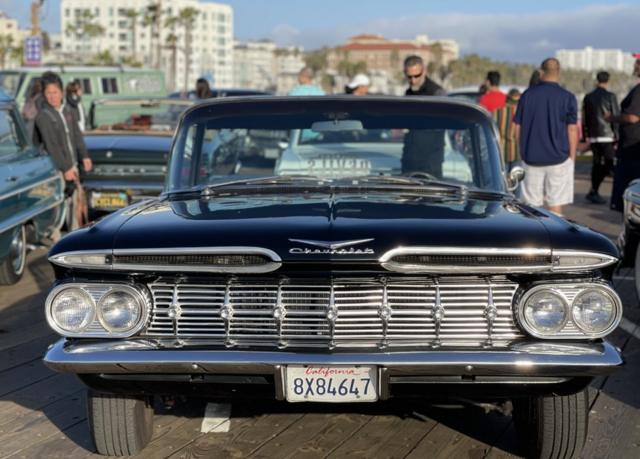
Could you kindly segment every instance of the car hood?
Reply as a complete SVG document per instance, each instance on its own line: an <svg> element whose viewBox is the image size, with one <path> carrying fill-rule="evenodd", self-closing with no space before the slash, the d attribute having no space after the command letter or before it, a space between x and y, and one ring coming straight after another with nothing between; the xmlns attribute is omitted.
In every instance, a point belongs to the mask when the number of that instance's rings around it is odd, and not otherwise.
<svg viewBox="0 0 640 459"><path fill-rule="evenodd" d="M59 243L52 252L97 249L155 249L185 247L259 247L275 251L283 261L308 262L357 262L378 260L385 252L400 247L409 247L556 248L597 251L617 256L615 248L605 237L552 215L522 205L510 199L491 199L469 198L461 199L408 196L393 193L358 195L352 194L310 193L303 196L292 196L286 194L183 199L160 199L113 214L92 227L73 233ZM324 249L316 243L362 242L335 249Z"/></svg>

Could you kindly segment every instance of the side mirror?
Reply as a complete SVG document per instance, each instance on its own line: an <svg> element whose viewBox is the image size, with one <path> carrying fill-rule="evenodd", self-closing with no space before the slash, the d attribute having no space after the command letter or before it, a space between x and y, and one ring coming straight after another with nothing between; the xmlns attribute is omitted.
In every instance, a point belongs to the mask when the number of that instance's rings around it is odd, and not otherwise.
<svg viewBox="0 0 640 459"><path fill-rule="evenodd" d="M525 176L525 172L524 168L521 164L515 163L510 169L507 176L507 186L508 190L512 192L516 190L518 186Z"/></svg>

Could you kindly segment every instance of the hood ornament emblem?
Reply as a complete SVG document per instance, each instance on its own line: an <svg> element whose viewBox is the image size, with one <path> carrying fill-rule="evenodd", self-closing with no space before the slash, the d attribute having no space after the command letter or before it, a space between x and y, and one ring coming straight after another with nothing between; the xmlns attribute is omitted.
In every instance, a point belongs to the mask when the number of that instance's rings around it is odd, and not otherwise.
<svg viewBox="0 0 640 459"><path fill-rule="evenodd" d="M374 240L374 238L368 238L366 239L335 241L323 241L315 240L293 239L289 239L290 242L316 247L317 248L301 248L295 247L290 249L288 253L295 254L308 254L312 255L317 254L346 255L352 255L375 254L372 248L355 248L352 246L360 245Z"/></svg>

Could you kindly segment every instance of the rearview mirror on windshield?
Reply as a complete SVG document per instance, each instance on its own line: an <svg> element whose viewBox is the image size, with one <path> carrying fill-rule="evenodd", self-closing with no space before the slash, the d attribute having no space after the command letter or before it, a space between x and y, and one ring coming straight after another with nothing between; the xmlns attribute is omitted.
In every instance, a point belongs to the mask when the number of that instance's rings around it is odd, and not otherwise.
<svg viewBox="0 0 640 459"><path fill-rule="evenodd" d="M315 132L330 132L347 131L362 130L364 129L361 121L357 120L335 120L331 121L319 121L312 123L311 130Z"/></svg>

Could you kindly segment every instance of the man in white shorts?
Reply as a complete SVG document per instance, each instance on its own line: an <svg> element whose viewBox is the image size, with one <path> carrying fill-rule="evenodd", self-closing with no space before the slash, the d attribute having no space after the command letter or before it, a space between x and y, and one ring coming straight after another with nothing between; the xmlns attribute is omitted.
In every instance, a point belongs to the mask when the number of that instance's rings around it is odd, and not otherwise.
<svg viewBox="0 0 640 459"><path fill-rule="evenodd" d="M542 62L541 83L526 90L520 99L514 120L522 158L525 164L525 176L522 187L522 198L528 204L539 207L544 206L554 213L562 215L562 207L573 202L574 176L574 164L578 141L577 118L577 101L573 94L559 86L560 65L556 58L549 58Z"/></svg>

